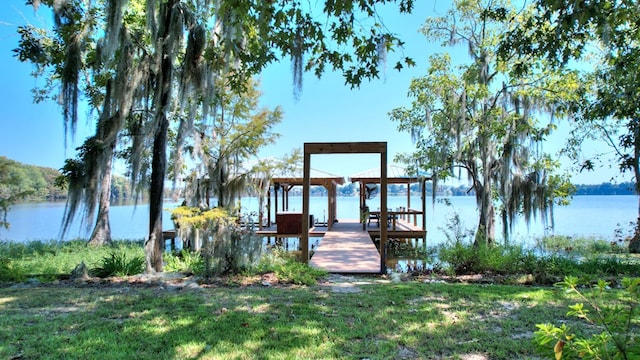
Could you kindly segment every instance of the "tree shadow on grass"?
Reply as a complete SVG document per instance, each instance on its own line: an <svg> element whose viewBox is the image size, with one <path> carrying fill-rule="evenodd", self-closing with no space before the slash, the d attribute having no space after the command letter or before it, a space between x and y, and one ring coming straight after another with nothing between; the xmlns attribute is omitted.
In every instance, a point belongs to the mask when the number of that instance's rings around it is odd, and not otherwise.
<svg viewBox="0 0 640 360"><path fill-rule="evenodd" d="M523 358L534 354L531 336L536 323L553 322L566 313L566 307L572 300L556 289L547 288L442 284L411 283L359 285L361 292L334 293L325 286L279 288L258 286L176 290L161 286L113 286L109 287L37 286L21 288L0 288L0 358L66 358L136 359L321 358L452 358L459 355L474 354L493 359Z"/></svg>

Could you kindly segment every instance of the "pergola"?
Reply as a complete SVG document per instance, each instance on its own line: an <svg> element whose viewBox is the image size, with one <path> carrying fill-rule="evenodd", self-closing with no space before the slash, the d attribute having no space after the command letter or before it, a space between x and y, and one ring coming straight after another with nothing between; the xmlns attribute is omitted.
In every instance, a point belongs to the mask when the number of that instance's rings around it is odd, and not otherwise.
<svg viewBox="0 0 640 360"><path fill-rule="evenodd" d="M333 220L337 218L337 186L345 184L345 178L313 169L311 171L310 186L322 186L328 191L328 202L327 206L328 214L328 230L332 229ZM289 211L289 191L296 186L304 186L304 178L295 176L282 176L280 177L275 177L271 179L271 185L274 189L275 213L278 213L278 191L282 189L281 197L282 201L281 206L281 211ZM267 216L268 226L271 226L271 211L269 211ZM271 192L269 192L267 203L269 208L271 203Z"/></svg>
<svg viewBox="0 0 640 360"><path fill-rule="evenodd" d="M387 169L387 184L406 184L407 188L407 204L406 209L403 215L422 215L422 230L426 229L426 218L425 214L426 204L426 188L425 183L433 178L429 177L419 177L407 175L405 168L395 165L389 165ZM366 193L365 188L366 184L380 184L381 172L379 168L354 175L349 178L350 182L354 183L358 182L360 186L360 206L362 210L366 205ZM411 211L411 193L410 186L415 183L420 183L421 193L421 212ZM403 212L396 211L395 213L399 214Z"/></svg>
<svg viewBox="0 0 640 360"><path fill-rule="evenodd" d="M311 181L311 156L317 154L380 154L380 176L377 180L381 185L380 193L381 213L382 218L387 218L387 142L349 142L345 143L304 143L304 167L303 190L303 199L302 236L300 244L302 249L302 258L304 262L309 262L309 201ZM387 231L386 227L382 226L380 232L380 264L381 272L385 267Z"/></svg>

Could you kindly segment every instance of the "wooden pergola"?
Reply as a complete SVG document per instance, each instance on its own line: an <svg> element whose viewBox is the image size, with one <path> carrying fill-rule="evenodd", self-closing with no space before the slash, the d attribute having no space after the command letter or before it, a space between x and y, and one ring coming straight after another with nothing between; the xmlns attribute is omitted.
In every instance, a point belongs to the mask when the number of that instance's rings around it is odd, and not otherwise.
<svg viewBox="0 0 640 360"><path fill-rule="evenodd" d="M328 196L327 204L328 218L327 224L328 230L332 229L333 220L337 218L337 186L345 183L345 178L334 175L313 170L313 177L310 177L310 186L322 186L327 190ZM279 212L278 197L278 191L282 189L281 198L281 211L289 211L289 191L296 186L304 186L304 178L292 176L290 177L275 177L271 179L271 186L274 190L275 209L275 213ZM269 209L267 217L268 227L272 225L271 212ZM269 191L269 196L267 200L267 204L270 209L271 203L271 191Z"/></svg>
<svg viewBox="0 0 640 360"><path fill-rule="evenodd" d="M394 211L394 215L422 215L422 229L426 230L426 215L425 211L426 207L426 182L432 179L431 177L422 177L410 176L406 174L406 170L402 167L394 165L389 165L387 172L387 184L406 184L407 188L407 203L405 211ZM375 169L354 175L349 178L350 182L354 183L358 182L360 187L360 208L363 209L366 205L366 193L365 188L366 184L380 184L380 169ZM411 210L411 192L410 185L419 182L421 190L421 211Z"/></svg>
<svg viewBox="0 0 640 360"><path fill-rule="evenodd" d="M308 264L309 258L309 203L311 180L311 156L318 154L380 154L380 175L377 181L381 186L380 193L381 217L386 219L388 215L387 212L387 142L348 142L344 143L304 143L304 167L303 190L303 198L302 235L300 243L302 252L302 260ZM380 270L382 274L385 270L387 231L386 226L382 226L380 232Z"/></svg>

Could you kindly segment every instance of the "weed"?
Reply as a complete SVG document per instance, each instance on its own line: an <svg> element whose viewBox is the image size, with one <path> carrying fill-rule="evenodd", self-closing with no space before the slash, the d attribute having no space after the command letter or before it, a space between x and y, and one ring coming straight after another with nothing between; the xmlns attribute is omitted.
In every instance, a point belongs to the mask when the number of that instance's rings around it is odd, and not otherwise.
<svg viewBox="0 0 640 360"><path fill-rule="evenodd" d="M256 271L263 272L273 271L281 282L302 285L314 285L317 283L317 279L326 275L325 271L313 268L297 260L294 256L283 251L276 251L271 254L264 257L255 269Z"/></svg>
<svg viewBox="0 0 640 360"><path fill-rule="evenodd" d="M582 302L569 306L568 316L578 318L598 329L587 334L576 334L570 326L563 324L559 327L549 323L536 325L535 339L538 344L544 347L554 343L553 350L556 359L577 357L591 359L636 359L640 357L640 345L638 341L638 333L640 322L638 311L640 304L640 278L624 278L621 283L625 294L611 294L609 283L600 279L591 291L580 288L581 284L577 277L566 277L563 281L557 284L567 291L577 295Z"/></svg>
<svg viewBox="0 0 640 360"><path fill-rule="evenodd" d="M128 276L138 274L144 272L145 261L143 257L135 256L129 259L124 251L120 250L121 251L114 251L108 256L102 259L102 261L100 265L92 269L92 273L99 277L105 278L111 276Z"/></svg>
<svg viewBox="0 0 640 360"><path fill-rule="evenodd" d="M164 270L170 272L182 272L203 275L204 273L204 262L202 257L199 252L193 252L183 249L178 254L169 253L164 255L163 258L165 262Z"/></svg>

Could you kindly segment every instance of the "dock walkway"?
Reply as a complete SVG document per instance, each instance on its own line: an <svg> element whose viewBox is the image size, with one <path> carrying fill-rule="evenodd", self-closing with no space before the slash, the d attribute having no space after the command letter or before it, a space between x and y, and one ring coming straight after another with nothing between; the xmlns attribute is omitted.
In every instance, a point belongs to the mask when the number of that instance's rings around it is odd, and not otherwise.
<svg viewBox="0 0 640 360"><path fill-rule="evenodd" d="M332 231L326 232L310 261L310 265L316 268L325 270L332 273L380 273L380 255L368 232L362 230L362 225L356 220L347 220L334 224Z"/></svg>

